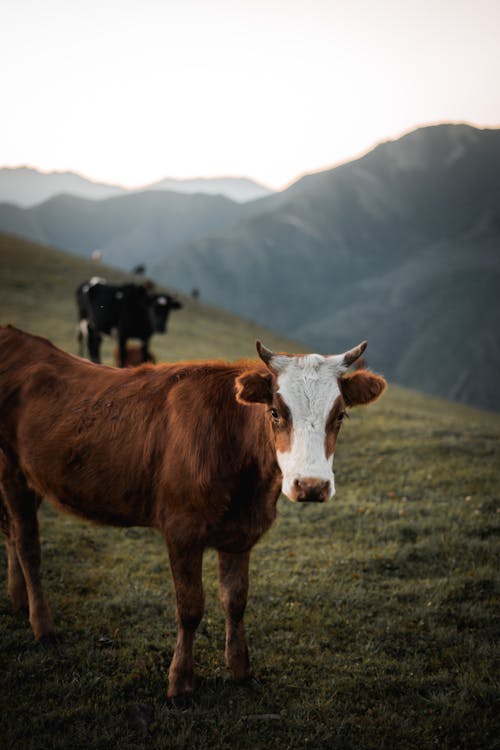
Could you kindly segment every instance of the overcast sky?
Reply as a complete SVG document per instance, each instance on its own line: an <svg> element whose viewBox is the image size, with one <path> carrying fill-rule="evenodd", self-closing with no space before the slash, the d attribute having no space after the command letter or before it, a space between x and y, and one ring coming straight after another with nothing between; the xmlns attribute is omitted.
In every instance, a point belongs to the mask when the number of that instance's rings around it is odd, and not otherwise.
<svg viewBox="0 0 500 750"><path fill-rule="evenodd" d="M0 165L32 165L45 170L70 169L95 179L136 186L167 176L184 177L246 174L273 187L281 187L302 173L331 166L361 153L378 141L394 137L421 124L443 121L464 121L481 126L500 126L500 0L300 0L22 0L2 0L0 14Z"/></svg>

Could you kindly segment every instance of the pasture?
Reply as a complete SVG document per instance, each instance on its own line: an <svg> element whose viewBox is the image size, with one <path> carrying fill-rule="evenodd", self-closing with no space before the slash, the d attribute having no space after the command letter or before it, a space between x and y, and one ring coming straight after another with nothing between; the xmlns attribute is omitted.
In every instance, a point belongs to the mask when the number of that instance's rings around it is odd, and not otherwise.
<svg viewBox="0 0 500 750"><path fill-rule="evenodd" d="M280 499L276 524L253 551L246 628L257 683L245 687L232 685L225 676L223 618L217 599L215 554L207 553L204 568L206 613L197 637L196 658L199 678L194 707L185 711L170 708L165 701L167 672L177 634L171 578L162 538L152 530L97 527L60 514L45 504L40 511L44 586L59 631L56 641L47 645L35 644L27 619L12 615L6 591L6 553L0 546L0 746L13 749L84 748L229 750L234 748L359 750L381 748L498 748L498 572L500 417L391 387L377 405L353 411L342 428L335 460L337 496L324 506L299 506ZM1 238L0 320L46 336L70 351L76 351L73 287L89 275L90 263L7 238ZM189 303L185 310L172 314L170 334L153 338L152 347L159 359L251 355L257 334L272 348L280 348L279 338L199 303Z"/></svg>

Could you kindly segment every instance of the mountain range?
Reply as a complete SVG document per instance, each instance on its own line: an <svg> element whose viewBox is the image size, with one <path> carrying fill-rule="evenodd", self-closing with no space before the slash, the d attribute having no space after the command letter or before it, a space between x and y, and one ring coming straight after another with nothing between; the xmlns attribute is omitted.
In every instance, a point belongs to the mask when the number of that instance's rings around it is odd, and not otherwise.
<svg viewBox="0 0 500 750"><path fill-rule="evenodd" d="M225 196L237 202L244 202L262 197L273 193L269 188L251 179L240 177L223 177L186 179L166 178L137 189L127 188L117 185L93 181L73 172L42 172L33 168L25 166L21 167L0 167L0 202L8 202L25 208L33 206L61 194L68 194L92 200L97 200L109 197L152 190L171 190L177 192L190 194L197 193Z"/></svg>
<svg viewBox="0 0 500 750"><path fill-rule="evenodd" d="M369 338L368 363L393 380L424 391L490 409L500 410L500 392L497 387L500 359L500 130L481 130L464 124L423 127L396 140L383 143L361 158L329 170L305 176L284 191L242 204L218 196L184 195L163 191L120 196L94 201L61 195L31 209L0 204L0 229L15 233L84 255L99 247L107 261L126 268L145 261L156 279L182 290L201 289L202 298L325 352L339 351Z"/></svg>

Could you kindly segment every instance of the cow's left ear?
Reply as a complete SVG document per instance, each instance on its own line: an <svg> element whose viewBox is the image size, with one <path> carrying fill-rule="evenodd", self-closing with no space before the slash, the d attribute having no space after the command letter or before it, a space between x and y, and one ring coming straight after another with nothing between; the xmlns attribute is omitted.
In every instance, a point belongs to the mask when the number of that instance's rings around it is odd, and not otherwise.
<svg viewBox="0 0 500 750"><path fill-rule="evenodd" d="M257 371L251 371L238 376L235 381L236 385L236 398L239 403L246 404L260 403L271 404L273 399L273 377L271 373L263 374Z"/></svg>
<svg viewBox="0 0 500 750"><path fill-rule="evenodd" d="M347 406L353 406L369 404L379 398L387 387L387 383L384 378L376 374L366 370L361 370L338 378L339 387L343 398Z"/></svg>

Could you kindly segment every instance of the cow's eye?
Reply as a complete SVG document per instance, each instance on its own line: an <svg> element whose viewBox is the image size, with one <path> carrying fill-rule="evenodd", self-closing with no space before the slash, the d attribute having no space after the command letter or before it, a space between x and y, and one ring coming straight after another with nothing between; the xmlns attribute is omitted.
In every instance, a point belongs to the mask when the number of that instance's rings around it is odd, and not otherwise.
<svg viewBox="0 0 500 750"><path fill-rule="evenodd" d="M347 416L345 412L342 412L338 415L337 420L338 422L342 422L346 416Z"/></svg>
<svg viewBox="0 0 500 750"><path fill-rule="evenodd" d="M273 408L271 410L270 408L270 413L271 417L274 422L278 422L279 420L279 414L277 410Z"/></svg>

